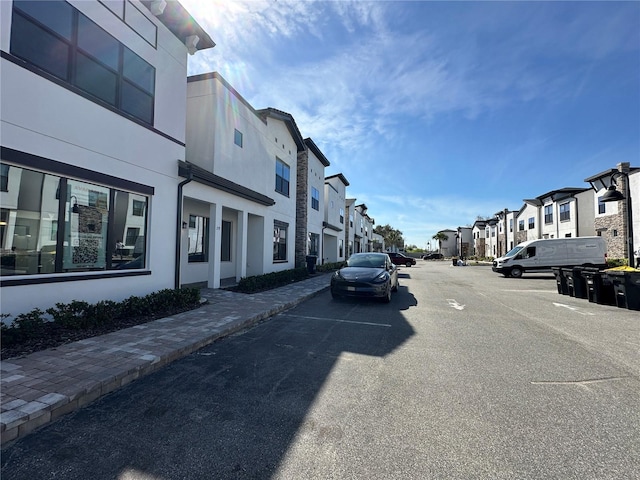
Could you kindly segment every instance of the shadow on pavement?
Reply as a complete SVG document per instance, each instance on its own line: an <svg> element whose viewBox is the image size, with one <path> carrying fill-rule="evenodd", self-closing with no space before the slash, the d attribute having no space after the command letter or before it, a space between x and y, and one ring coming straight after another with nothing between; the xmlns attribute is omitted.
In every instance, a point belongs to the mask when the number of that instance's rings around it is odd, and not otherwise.
<svg viewBox="0 0 640 480"><path fill-rule="evenodd" d="M326 292L292 309L250 329L223 339L107 396L24 439L12 448L9 457L3 455L3 477L15 480L36 478L99 479L149 478L158 479L267 479L274 476L304 424L304 435L318 442L339 442L339 430L316 419L309 421L310 410L342 355L349 354L384 357L403 345L415 333L401 312L418 303L407 288L401 286L389 304L349 299L334 303ZM352 399L359 396L351 381L345 381L339 388Z"/></svg>

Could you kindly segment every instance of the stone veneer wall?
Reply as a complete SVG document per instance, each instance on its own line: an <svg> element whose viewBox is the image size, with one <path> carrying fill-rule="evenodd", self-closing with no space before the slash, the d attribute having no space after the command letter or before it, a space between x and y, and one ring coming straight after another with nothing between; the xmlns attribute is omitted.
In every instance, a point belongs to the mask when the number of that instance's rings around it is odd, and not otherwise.
<svg viewBox="0 0 640 480"><path fill-rule="evenodd" d="M298 153L297 160L296 206L295 248L295 267L306 266L306 261L308 213L308 196L309 192L308 177L308 150L307 149Z"/></svg>
<svg viewBox="0 0 640 480"><path fill-rule="evenodd" d="M626 224L622 210L623 210L619 205L619 213L595 218L595 230L607 240L607 252L608 258L627 258L626 233ZM618 234L614 236L614 231Z"/></svg>

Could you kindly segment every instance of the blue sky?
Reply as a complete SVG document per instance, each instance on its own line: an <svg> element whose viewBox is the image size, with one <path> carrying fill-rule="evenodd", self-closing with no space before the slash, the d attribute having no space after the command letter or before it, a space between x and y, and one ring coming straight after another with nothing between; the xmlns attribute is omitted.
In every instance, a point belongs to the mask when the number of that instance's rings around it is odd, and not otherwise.
<svg viewBox="0 0 640 480"><path fill-rule="evenodd" d="M473 224L478 216L489 216L505 208L518 211L524 200L562 187L589 187L582 180L625 161L640 167L640 2L468 2L394 1L180 0L216 43L216 48L189 57L189 75L217 71L256 109L273 107L292 114L304 137L311 137L331 163L325 174L343 173L350 183L346 195L366 204L377 225L387 224L402 231L406 242L424 248L438 230Z"/></svg>

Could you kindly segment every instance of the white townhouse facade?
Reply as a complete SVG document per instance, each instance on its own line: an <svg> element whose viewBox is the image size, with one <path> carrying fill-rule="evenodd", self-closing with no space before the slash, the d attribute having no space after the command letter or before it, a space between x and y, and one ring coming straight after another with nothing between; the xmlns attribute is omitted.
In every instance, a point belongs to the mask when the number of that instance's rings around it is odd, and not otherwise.
<svg viewBox="0 0 640 480"><path fill-rule="evenodd" d="M324 185L325 199L324 212L322 259L323 263L327 262L331 263L345 260L346 250L345 246L346 242L346 187L350 185L342 173L325 177Z"/></svg>
<svg viewBox="0 0 640 480"><path fill-rule="evenodd" d="M496 247L496 252L495 256L502 256L514 247L515 243L515 232L516 212L505 209L496 214L495 220L497 220Z"/></svg>
<svg viewBox="0 0 640 480"><path fill-rule="evenodd" d="M618 163L616 168L609 169L584 180L591 184L595 198L593 207L594 227L597 235L607 238L608 254L609 258L629 258L627 242L629 231L626 201L610 202L602 202L601 198L607 192L607 188L612 184L612 175L617 175L615 182L620 193L625 194L627 178L629 182L629 192L631 196L631 206L633 245L636 252L640 247L640 167L631 167L628 162ZM624 175L616 173L622 171Z"/></svg>
<svg viewBox="0 0 640 480"><path fill-rule="evenodd" d="M439 248L439 252L446 256L453 256L457 254L457 241L456 237L457 231L450 229L446 229L438 232L439 233L443 233L447 238L440 241Z"/></svg>
<svg viewBox="0 0 640 480"><path fill-rule="evenodd" d="M0 1L1 97L1 186L0 191L1 289L2 312L15 315L37 308L46 309L58 302L118 300L174 286L178 178L178 160L185 159L186 79L188 53L216 45L178 2L126 1L53 0L44 2Z"/></svg>
<svg viewBox="0 0 640 480"><path fill-rule="evenodd" d="M486 241L486 220L476 220L472 227L473 250L470 254L478 257L483 257L487 256L485 251Z"/></svg>
<svg viewBox="0 0 640 480"><path fill-rule="evenodd" d="M466 258L472 255L473 243L473 227L463 226L465 227L458 227L455 235L457 248L457 254L461 257Z"/></svg>
<svg viewBox="0 0 640 480"><path fill-rule="evenodd" d="M346 255L347 260L355 251L355 239L356 241L355 232L355 218L356 214L355 210L355 206L356 198L349 198L345 200L345 233Z"/></svg>
<svg viewBox="0 0 640 480"><path fill-rule="evenodd" d="M297 200L296 223L295 252L296 258L295 262L297 267L306 265L306 256L316 256L316 263L321 263L324 241L323 237L324 221L325 191L325 168L331 164L311 138L304 138L305 148L298 156L297 171Z"/></svg>
<svg viewBox="0 0 640 480"><path fill-rule="evenodd" d="M594 219L594 195L591 188L563 188L552 191L538 197L540 204L541 234L542 238L557 238L587 236L595 236Z"/></svg>
<svg viewBox="0 0 640 480"><path fill-rule="evenodd" d="M354 214L354 253L366 252L365 233L366 232L365 225L365 218L367 207L364 203L362 204L356 205L354 200L353 210Z"/></svg>
<svg viewBox="0 0 640 480"><path fill-rule="evenodd" d="M297 171L298 156L307 148L291 114L272 108L256 110L229 84L217 72L188 77L187 104L187 134L186 161L180 165L183 179L183 224L180 277L180 285L206 285L211 288L219 288L222 282L236 283L240 278L295 268L295 254ZM196 234L196 251L191 238Z"/></svg>
<svg viewBox="0 0 640 480"><path fill-rule="evenodd" d="M516 225L515 240L514 239L516 245L525 241L533 240L541 238L540 227L540 201L536 199L525 199L523 205L516 215L515 220Z"/></svg>
<svg viewBox="0 0 640 480"><path fill-rule="evenodd" d="M487 221L485 228L485 238L486 242L485 245L487 256L496 258L498 255L498 218L492 218Z"/></svg>

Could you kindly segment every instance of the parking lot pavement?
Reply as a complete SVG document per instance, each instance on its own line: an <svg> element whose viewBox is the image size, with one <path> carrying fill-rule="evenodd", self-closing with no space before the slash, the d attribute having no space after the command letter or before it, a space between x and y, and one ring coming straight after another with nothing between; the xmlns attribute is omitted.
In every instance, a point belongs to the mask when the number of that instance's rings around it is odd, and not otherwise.
<svg viewBox="0 0 640 480"><path fill-rule="evenodd" d="M0 424L2 446L24 436L64 415L93 402L94 400L197 350L221 338L290 308L328 288L331 273L318 273L306 280L268 291L250 295L223 290L203 289L200 295L208 301L201 308L104 335L71 343L55 348L0 362L1 409Z"/></svg>

